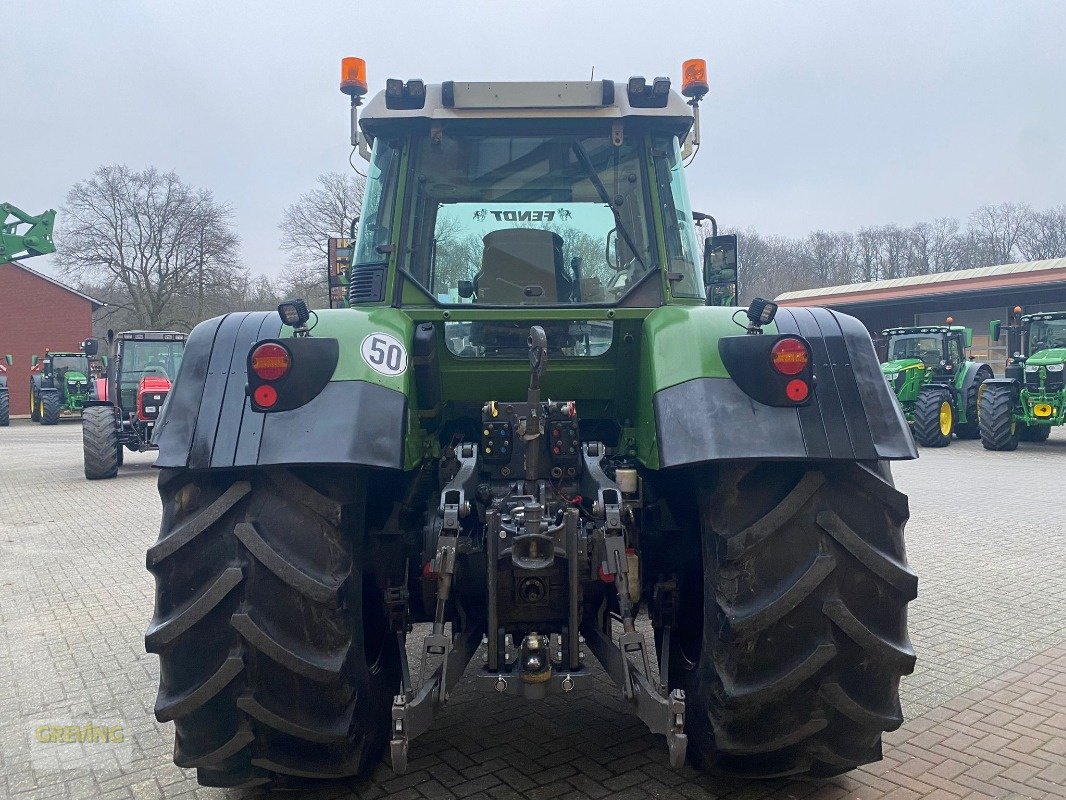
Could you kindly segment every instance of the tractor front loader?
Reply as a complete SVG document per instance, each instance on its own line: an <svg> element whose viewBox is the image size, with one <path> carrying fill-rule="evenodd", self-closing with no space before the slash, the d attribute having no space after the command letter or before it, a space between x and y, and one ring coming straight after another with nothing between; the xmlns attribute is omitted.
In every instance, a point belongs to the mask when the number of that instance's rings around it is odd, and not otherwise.
<svg viewBox="0 0 1066 800"><path fill-rule="evenodd" d="M6 354L0 364L0 427L5 427L9 426L10 416L10 405L8 385L7 369L12 363L12 355Z"/></svg>
<svg viewBox="0 0 1066 800"><path fill-rule="evenodd" d="M980 435L978 420L978 395L981 384L995 375L990 365L968 359L965 352L972 345L972 328L952 325L953 319L949 317L946 325L933 325L891 328L881 332L887 339L887 358L880 368L899 402L918 444L927 447L944 447L950 444L954 435L961 439L977 439Z"/></svg>
<svg viewBox="0 0 1066 800"><path fill-rule="evenodd" d="M53 253L55 249L52 237L56 212L50 209L39 215L31 215L8 203L0 203L0 265L19 258L25 258Z"/></svg>
<svg viewBox="0 0 1066 800"><path fill-rule="evenodd" d="M123 332L116 337L112 331L108 331L109 357L105 359L106 375L96 380L92 399L87 401L83 413L83 456L85 477L91 480L116 477L123 462L124 451L143 452L156 448L151 442L155 426L182 360L186 334L174 331L151 331L137 330ZM97 356L100 344L94 338L83 343L83 350L90 356Z"/></svg>
<svg viewBox="0 0 1066 800"><path fill-rule="evenodd" d="M537 701L594 684L594 657L649 729L664 736L671 764L742 776L835 775L881 757L881 734L903 723L897 687L916 662L906 629L906 607L918 588L903 551L908 499L893 486L888 462L916 457L913 439L883 377L868 333L856 319L821 308L780 309L766 300L735 308L735 240L708 241L701 264L682 166L698 135L698 103L708 89L704 62L686 62L681 97L667 78L557 83L427 83L394 80L364 108L365 64L346 58L341 87L352 98L352 145L371 159L344 309L309 311L303 301L284 302L275 313L229 313L196 326L157 429L161 530L146 556L158 590L145 644L162 662L155 718L176 723L175 761L206 785L283 787L362 774L386 752L399 773L467 670L483 690ZM647 612L655 633L645 638L636 622ZM417 634L418 656L408 661L407 641Z"/></svg>
<svg viewBox="0 0 1066 800"><path fill-rule="evenodd" d="M980 409L980 434L984 448L995 451L1011 451L1017 448L1019 441L1042 442L1048 440L1052 428L1066 424L1066 381L1063 374L1066 361L1066 311L1044 312L1022 315L1020 307L1016 307L1013 321L1005 326L998 319L990 322L990 337L997 342L1006 331L1009 356L1003 378L985 381L981 388Z"/></svg>
<svg viewBox="0 0 1066 800"><path fill-rule="evenodd" d="M62 415L80 414L93 392L88 358L84 352L45 352L43 357L33 356L30 381L31 419L44 425L56 425Z"/></svg>

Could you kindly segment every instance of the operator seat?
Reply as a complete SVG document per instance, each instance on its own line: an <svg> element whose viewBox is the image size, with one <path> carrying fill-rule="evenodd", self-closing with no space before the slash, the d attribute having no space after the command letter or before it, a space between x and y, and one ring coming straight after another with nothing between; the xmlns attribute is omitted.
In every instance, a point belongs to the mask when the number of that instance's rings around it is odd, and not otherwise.
<svg viewBox="0 0 1066 800"><path fill-rule="evenodd" d="M562 238L552 231L536 228L510 228L491 232L482 237L484 245L481 270L474 279L474 288L479 302L503 305L554 305L560 302L569 302L573 291L572 281L564 274L563 263Z"/></svg>

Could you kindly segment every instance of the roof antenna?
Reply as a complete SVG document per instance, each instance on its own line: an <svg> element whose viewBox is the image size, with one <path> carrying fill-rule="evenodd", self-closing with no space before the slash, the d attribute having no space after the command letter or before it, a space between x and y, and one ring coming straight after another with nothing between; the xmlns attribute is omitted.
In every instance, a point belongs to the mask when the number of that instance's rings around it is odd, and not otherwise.
<svg viewBox="0 0 1066 800"><path fill-rule="evenodd" d="M595 67L593 64L590 76L590 82L594 80L594 77Z"/></svg>

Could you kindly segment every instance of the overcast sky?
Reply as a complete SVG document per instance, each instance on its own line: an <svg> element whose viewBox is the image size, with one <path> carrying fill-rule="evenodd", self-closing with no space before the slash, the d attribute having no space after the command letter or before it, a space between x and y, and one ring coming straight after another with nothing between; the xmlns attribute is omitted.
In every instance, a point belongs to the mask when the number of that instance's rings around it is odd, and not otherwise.
<svg viewBox="0 0 1066 800"><path fill-rule="evenodd" d="M677 86L682 60L702 56L709 62L711 92L703 105L703 148L687 176L695 206L727 225L796 236L817 228L849 231L868 224L915 222L940 216L964 216L981 204L1015 200L1041 207L1066 203L1066 2L937 2L930 0L899 2L584 2L577 0L262 2L157 2L0 0L0 198L33 213L62 206L67 188L105 162L170 169L233 206L246 267L275 275L283 263L276 229L284 208L326 171L348 169L348 102L337 90L342 55L365 57L373 92L389 77L447 80L546 80L599 78L668 74Z"/></svg>

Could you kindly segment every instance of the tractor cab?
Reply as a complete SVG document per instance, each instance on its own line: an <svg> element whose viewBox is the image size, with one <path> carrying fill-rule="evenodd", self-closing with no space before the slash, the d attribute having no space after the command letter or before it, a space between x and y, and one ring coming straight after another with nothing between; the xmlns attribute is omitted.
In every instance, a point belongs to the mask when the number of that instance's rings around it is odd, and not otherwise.
<svg viewBox="0 0 1066 800"><path fill-rule="evenodd" d="M129 331L121 334L114 340L109 379L109 396L116 399L124 417L144 413L141 400L146 393L162 395L157 402L149 402L147 406L159 406L180 366L184 348L185 335L179 332ZM158 415L158 407L152 409L151 419Z"/></svg>
<svg viewBox="0 0 1066 800"><path fill-rule="evenodd" d="M924 383L927 378L950 380L966 359L966 350L972 345L972 328L949 325L942 326L899 327L882 331L882 335L887 338L887 356L881 367L883 373L892 385L912 373Z"/></svg>
<svg viewBox="0 0 1066 800"><path fill-rule="evenodd" d="M107 374L96 382L95 396L86 409L83 422L83 444L86 478L93 479L114 477L123 460L123 449L140 452L154 448L151 441L155 425L179 369L183 357L186 334L174 331L138 331L123 332L116 337L113 331L108 331L108 341L111 345L111 357L103 359L107 366ZM95 356L99 348L98 340L89 339L82 346L89 355Z"/></svg>

